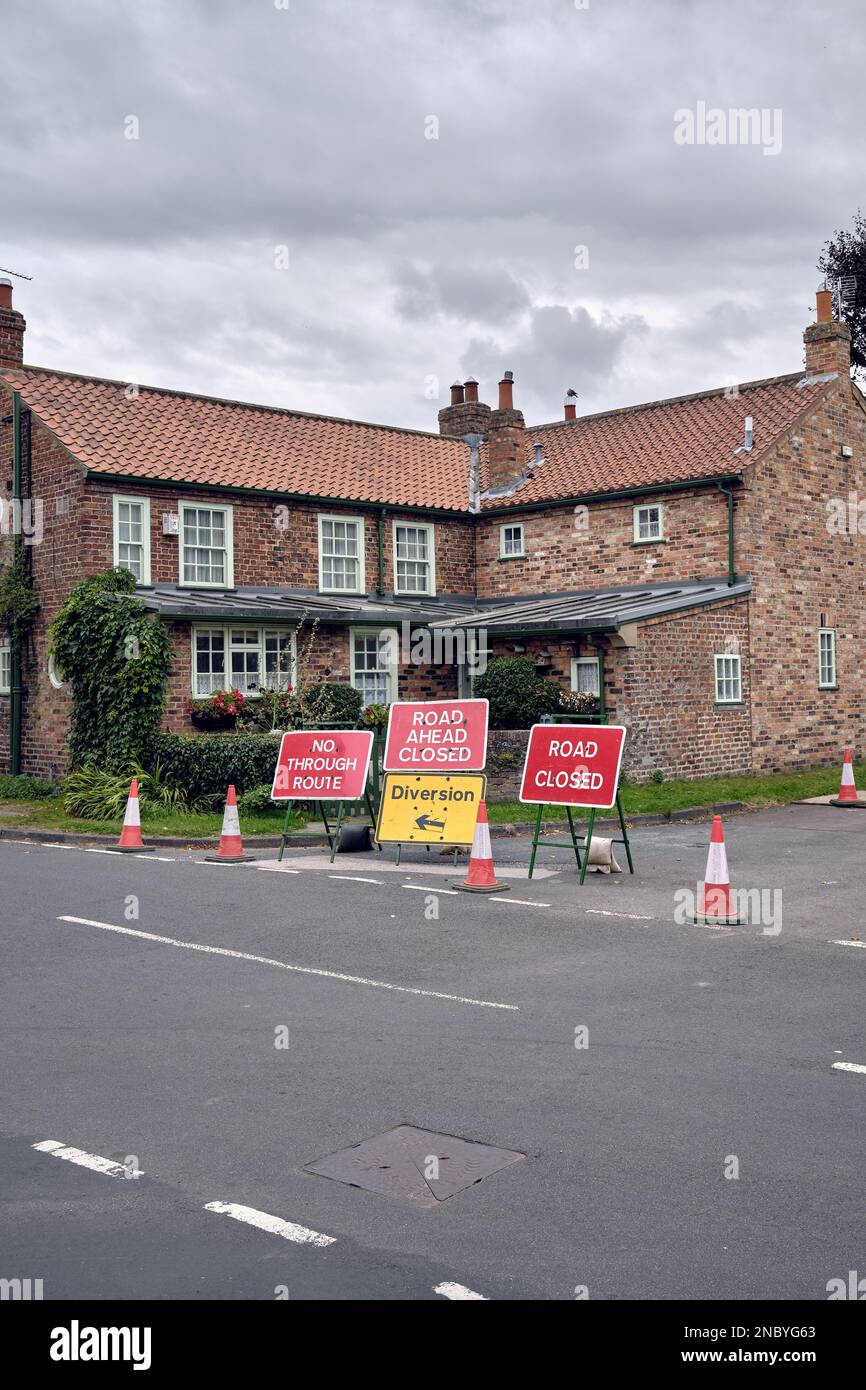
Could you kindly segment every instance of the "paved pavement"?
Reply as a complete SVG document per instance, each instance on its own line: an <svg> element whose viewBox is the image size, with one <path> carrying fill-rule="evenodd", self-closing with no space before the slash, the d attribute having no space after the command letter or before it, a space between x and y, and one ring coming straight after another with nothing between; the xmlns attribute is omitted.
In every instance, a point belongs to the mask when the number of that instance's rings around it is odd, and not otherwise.
<svg viewBox="0 0 866 1390"><path fill-rule="evenodd" d="M0 1278L43 1278L45 1298L443 1299L570 1299L585 1286L591 1299L825 1299L827 1281L866 1268L863 1216L866 1065L862 883L866 814L803 805L725 821L733 885L764 892L765 920L725 930L676 921L676 889L694 889L706 863L707 825L644 828L633 841L637 873L577 880L567 850L543 848L537 878L526 882L527 839L497 840L494 853L509 891L486 898L454 893L450 861L415 851L397 870L392 853L339 856L334 866L315 849L229 868L180 851L138 857L0 841L4 1070L0 1154ZM525 1158L427 1209L303 1171L306 1164L404 1123L525 1154Z"/></svg>

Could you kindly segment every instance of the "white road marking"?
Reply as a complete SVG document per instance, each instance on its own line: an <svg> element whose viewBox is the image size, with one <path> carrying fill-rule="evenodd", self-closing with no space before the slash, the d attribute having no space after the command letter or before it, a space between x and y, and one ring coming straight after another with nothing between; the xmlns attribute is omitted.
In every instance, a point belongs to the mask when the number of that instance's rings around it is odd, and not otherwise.
<svg viewBox="0 0 866 1390"><path fill-rule="evenodd" d="M495 902L499 902L542 908L547 908L551 906L550 904L518 899L502 896L491 895L488 901Z"/></svg>
<svg viewBox="0 0 866 1390"><path fill-rule="evenodd" d="M370 858L368 862L375 862L377 873L420 876L453 876L456 872L454 864L420 864L403 861L400 865L386 860L380 855L375 860ZM298 868L306 870L330 871L332 867L329 857L323 851L318 855L292 854L292 863ZM497 865L497 874L500 878L528 880L527 865ZM275 860L260 859L248 867L261 871L277 871L283 867ZM560 871L535 866L534 881L560 876ZM465 862L456 868L465 867Z"/></svg>
<svg viewBox="0 0 866 1390"><path fill-rule="evenodd" d="M298 1244L309 1244L319 1247L326 1247L335 1243L335 1238L329 1236L250 1207L228 1202L215 1201L205 1204L205 1210L227 1215L237 1220L269 1233L274 1234Z"/></svg>
<svg viewBox="0 0 866 1390"><path fill-rule="evenodd" d="M383 881L378 879L368 878L355 875L349 875L329 874L328 877L334 880L374 884L382 885Z"/></svg>
<svg viewBox="0 0 866 1390"><path fill-rule="evenodd" d="M414 891L420 891L428 894L439 895L449 895L458 896L458 890L438 888L434 885L404 884L401 887Z"/></svg>
<svg viewBox="0 0 866 1390"><path fill-rule="evenodd" d="M418 996L438 999L470 1005L517 1012L520 1008L514 1005L395 984L320 968L306 967L252 954L200 943L196 943L84 918L63 915L56 919L68 923L83 925L179 948L267 965L287 971Z"/></svg>
<svg viewBox="0 0 866 1390"><path fill-rule="evenodd" d="M861 1074L866 1074L866 1065L847 1062L834 1062L832 1065L833 1069Z"/></svg>
<svg viewBox="0 0 866 1390"><path fill-rule="evenodd" d="M113 1177L126 1177L137 1178L143 1175L141 1169L130 1173L124 1165L100 1156L92 1154L74 1147L65 1145L60 1141L47 1140L32 1144L33 1149Z"/></svg>
<svg viewBox="0 0 866 1390"><path fill-rule="evenodd" d="M443 1282L434 1287L433 1292L439 1294L445 1298L454 1301L489 1301L486 1297L471 1290L465 1286L454 1282Z"/></svg>
<svg viewBox="0 0 866 1390"><path fill-rule="evenodd" d="M830 944L835 944L843 946L848 946L858 948L866 948L866 942L858 940L842 939L837 940L831 940Z"/></svg>
<svg viewBox="0 0 866 1390"><path fill-rule="evenodd" d="M645 916L600 909L585 909L587 915L604 915L628 920L649 921L660 920L651 916Z"/></svg>

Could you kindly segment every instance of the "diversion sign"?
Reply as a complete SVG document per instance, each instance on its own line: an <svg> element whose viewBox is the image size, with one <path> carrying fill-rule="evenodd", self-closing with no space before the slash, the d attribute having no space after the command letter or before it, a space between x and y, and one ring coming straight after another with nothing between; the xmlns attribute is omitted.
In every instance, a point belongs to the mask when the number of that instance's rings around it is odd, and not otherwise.
<svg viewBox="0 0 866 1390"><path fill-rule="evenodd" d="M531 727L519 799L523 804L554 804L592 808L609 808L616 801L621 760L626 730L623 726L595 725L538 724Z"/></svg>
<svg viewBox="0 0 866 1390"><path fill-rule="evenodd" d="M483 774L430 775L401 774L388 772L384 774L375 839L381 843L457 844L472 844L479 805L485 796L487 779Z"/></svg>
<svg viewBox="0 0 866 1390"><path fill-rule="evenodd" d="M373 731L290 731L282 734L271 796L274 801L308 800L323 801L360 800L364 797L373 741Z"/></svg>

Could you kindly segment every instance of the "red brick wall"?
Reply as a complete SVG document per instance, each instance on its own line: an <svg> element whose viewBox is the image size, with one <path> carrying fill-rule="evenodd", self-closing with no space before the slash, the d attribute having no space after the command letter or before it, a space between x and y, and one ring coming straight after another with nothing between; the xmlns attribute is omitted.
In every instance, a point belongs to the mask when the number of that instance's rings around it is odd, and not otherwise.
<svg viewBox="0 0 866 1390"><path fill-rule="evenodd" d="M839 535L828 529L828 500L837 499L847 507L849 494L866 503L866 412L847 378L829 389L829 395L757 465L737 522L753 583L751 614L754 763L763 770L841 762L841 749L847 742L866 752L866 704L863 697L863 669L866 652L866 537L856 527ZM818 627L822 624L837 629L838 691L818 688ZM842 445L853 448L852 459L842 458ZM866 504L861 528L866 532Z"/></svg>
<svg viewBox="0 0 866 1390"><path fill-rule="evenodd" d="M728 566L727 503L719 489L708 488L588 505L587 529L578 528L574 507L522 513L516 508L506 516L484 515L479 522L476 541L478 597L534 593L540 596L573 589L725 576ZM663 503L665 541L635 544L632 511L636 502ZM525 557L499 558L501 524L523 522ZM736 558L739 570L747 569L739 553Z"/></svg>

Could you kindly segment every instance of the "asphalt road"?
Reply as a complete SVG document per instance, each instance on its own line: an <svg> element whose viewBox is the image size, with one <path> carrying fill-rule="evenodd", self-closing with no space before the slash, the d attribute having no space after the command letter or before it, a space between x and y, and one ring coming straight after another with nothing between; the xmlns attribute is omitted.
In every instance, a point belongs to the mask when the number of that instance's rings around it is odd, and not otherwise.
<svg viewBox="0 0 866 1390"><path fill-rule="evenodd" d="M636 875L590 876L580 889L567 850L543 849L536 879L525 881L528 844L522 837L493 842L507 892L490 898L453 893L449 861L416 852L397 870L392 853L340 856L334 866L316 849L231 868L172 850L141 858L0 841L3 1069L0 1163L0 1278L42 1278L45 1298L437 1299L475 1294L491 1299L629 1299L825 1299L828 1280L866 1269L863 1211L866 1098L866 958L862 885L866 813L798 807L728 819L726 831L733 886L764 890L775 920L722 930L675 922L675 892L703 878L707 825L653 827L634 834ZM525 1157L427 1209L304 1171L304 1165L404 1123L517 1152ZM251 1209L270 1230L250 1225L211 1203ZM77 1163L33 1146L49 1141L82 1151ZM122 1166L99 1172L99 1158Z"/></svg>

